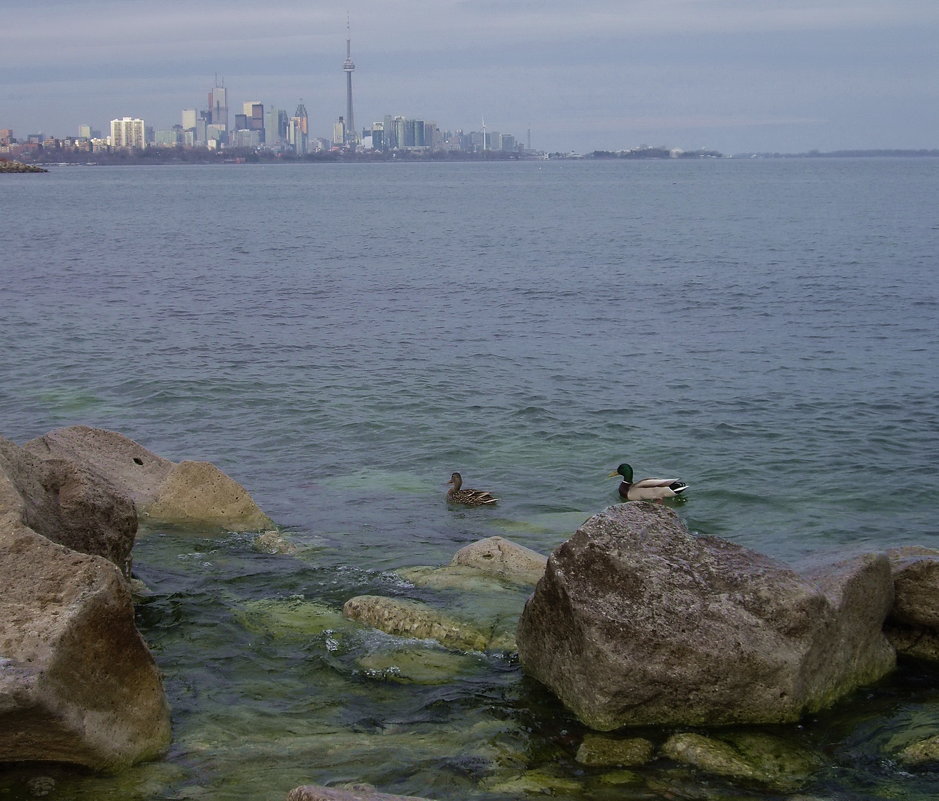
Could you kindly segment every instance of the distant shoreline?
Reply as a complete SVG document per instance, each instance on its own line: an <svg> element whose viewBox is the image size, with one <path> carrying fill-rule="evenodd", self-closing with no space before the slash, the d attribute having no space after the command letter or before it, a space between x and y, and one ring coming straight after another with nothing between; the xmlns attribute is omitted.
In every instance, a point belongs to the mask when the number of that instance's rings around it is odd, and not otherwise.
<svg viewBox="0 0 939 801"><path fill-rule="evenodd" d="M868 150L809 151L801 153L747 152L729 155L714 151L692 151L672 150L662 147L642 147L620 151L593 151L585 154L553 152L547 153L507 153L492 151L474 154L470 153L434 152L424 153L405 151L391 153L373 152L328 152L308 154L300 157L269 152L150 148L136 153L121 151L110 153L43 151L18 155L18 160L4 160L0 155L0 173L46 172L45 166L138 166L252 164L432 163L497 163L525 161L563 160L615 161L622 160L704 160L855 158L939 158L939 149L925 150L880 149Z"/></svg>
<svg viewBox="0 0 939 801"><path fill-rule="evenodd" d="M816 150L800 153L791 154L779 153L754 153L736 154L730 158L840 158L899 157L939 157L939 149L923 150L876 149L874 150L843 150L822 152Z"/></svg>

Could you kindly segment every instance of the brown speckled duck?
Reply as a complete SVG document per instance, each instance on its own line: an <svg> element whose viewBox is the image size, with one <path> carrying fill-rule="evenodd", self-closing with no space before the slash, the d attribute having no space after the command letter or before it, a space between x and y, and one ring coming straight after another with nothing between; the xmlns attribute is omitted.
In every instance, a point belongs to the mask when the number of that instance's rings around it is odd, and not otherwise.
<svg viewBox="0 0 939 801"><path fill-rule="evenodd" d="M629 464L623 463L618 466L617 470L610 473L608 477L621 476L623 480L618 489L621 498L631 501L646 500L663 503L665 498L679 497L688 489L688 485L677 479L645 478L633 483L633 469Z"/></svg>
<svg viewBox="0 0 939 801"><path fill-rule="evenodd" d="M496 503L498 499L493 496L491 492L487 491L462 487L462 475L458 472L454 472L451 476L451 480L446 484L451 487L447 494L447 501L450 503L455 503L472 506L486 505Z"/></svg>

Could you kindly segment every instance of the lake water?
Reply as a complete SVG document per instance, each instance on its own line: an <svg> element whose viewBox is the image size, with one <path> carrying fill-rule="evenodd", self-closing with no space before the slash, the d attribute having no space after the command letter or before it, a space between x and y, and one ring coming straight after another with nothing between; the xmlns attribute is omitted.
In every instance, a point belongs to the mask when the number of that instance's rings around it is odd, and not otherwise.
<svg viewBox="0 0 939 801"><path fill-rule="evenodd" d="M164 672L174 716L175 743L167 760L106 779L41 767L0 770L0 799L29 798L27 779L52 775L60 799L278 800L301 782L369 781L383 791L450 799L514 799L504 777L548 768L583 787L570 798L656 798L720 784L651 767L642 787L608 789L572 761L582 731L546 692L522 676L512 654L459 655L415 649L445 677L406 683L393 670L398 640L332 620L346 598L365 592L415 598L458 612L516 615L526 593L507 589L486 599L410 586L395 569L446 563L458 547L496 533L548 554L587 517L617 500L610 470L627 460L642 474L677 476L691 485L686 502L674 507L690 526L787 560L912 544L938 546L939 347L939 159L792 160L54 168L49 174L3 176L0 281L0 435L20 443L60 426L81 423L119 431L166 458L210 460L242 483L300 551L295 555L260 554L248 536L162 530L142 534L135 550L136 571L152 590L139 607L140 626ZM937 675L916 666L800 729L829 759L816 790L825 798L926 799L935 776L904 773L888 755L906 727L939 734ZM453 470L503 499L496 508L455 510L444 504L445 483Z"/></svg>

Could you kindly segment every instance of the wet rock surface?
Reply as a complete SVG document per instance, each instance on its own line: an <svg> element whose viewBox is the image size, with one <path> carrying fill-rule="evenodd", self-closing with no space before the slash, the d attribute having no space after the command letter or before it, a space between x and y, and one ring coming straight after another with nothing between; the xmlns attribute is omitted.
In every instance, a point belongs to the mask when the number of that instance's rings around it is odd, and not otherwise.
<svg viewBox="0 0 939 801"><path fill-rule="evenodd" d="M518 628L519 656L526 672L546 685L587 727L606 731L626 725L669 724L713 725L796 721L807 712L825 708L849 691L882 677L895 666L895 654L881 629L894 598L889 563L884 555L867 555L831 565L817 566L805 576L772 559L718 538L693 536L671 509L646 502L616 505L590 519L549 557L547 569L524 609Z"/></svg>
<svg viewBox="0 0 939 801"><path fill-rule="evenodd" d="M103 478L133 502L141 521L196 527L215 527L235 531L251 531L272 527L272 522L256 504L246 489L209 462L187 461L175 463L151 452L138 443L118 433L86 426L71 426L50 432L25 444L24 449L44 460L61 459L79 465Z"/></svg>
<svg viewBox="0 0 939 801"><path fill-rule="evenodd" d="M17 523L10 523L8 515L0 525L0 586L4 587L0 599L0 762L31 761L57 761L78 764L98 770L114 770L160 755L170 744L170 720L159 672L134 623L134 610L127 583L112 562L66 548Z"/></svg>

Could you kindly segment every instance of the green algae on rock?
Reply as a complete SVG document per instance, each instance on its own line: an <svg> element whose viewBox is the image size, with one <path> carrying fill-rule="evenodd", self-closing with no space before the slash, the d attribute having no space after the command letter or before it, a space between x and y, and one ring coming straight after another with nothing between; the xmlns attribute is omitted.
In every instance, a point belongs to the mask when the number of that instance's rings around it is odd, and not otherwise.
<svg viewBox="0 0 939 801"><path fill-rule="evenodd" d="M718 737L708 737L695 733L677 733L666 741L661 750L663 755L676 761L693 766L703 771L783 792L793 792L805 786L821 765L821 760L816 754L775 737L760 733L730 732Z"/></svg>
<svg viewBox="0 0 939 801"><path fill-rule="evenodd" d="M575 759L579 764L597 767L626 767L639 766L649 763L654 757L654 744L645 738L636 737L620 739L588 732L579 747Z"/></svg>

